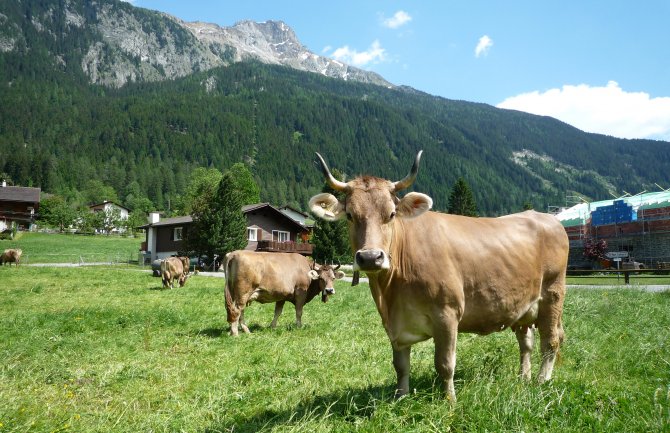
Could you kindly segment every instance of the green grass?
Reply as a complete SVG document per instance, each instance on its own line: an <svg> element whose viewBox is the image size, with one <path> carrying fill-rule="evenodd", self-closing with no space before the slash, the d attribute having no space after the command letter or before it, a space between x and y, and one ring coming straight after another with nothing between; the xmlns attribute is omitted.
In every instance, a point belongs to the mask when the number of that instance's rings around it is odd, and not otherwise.
<svg viewBox="0 0 670 433"><path fill-rule="evenodd" d="M270 432L438 432L455 431L482 432L631 432L670 431L670 294L621 289L569 289L564 317L567 338L552 381L544 386L517 381L518 351L514 335L508 331L484 337L464 334L459 336L456 378L457 403L450 407L435 384L432 341L421 343L413 347L411 386L416 392L396 402L391 397L395 381L390 348L366 284L354 287L338 282L337 293L327 305L316 300L305 307L302 329L294 329L294 309L288 304L276 330L266 328L272 317L273 305L252 304L245 314L254 334L228 337L223 300L223 279L194 275L183 288L162 291L160 280L138 270L109 267L61 268L1 267L0 276L0 432ZM536 353L533 360L536 374L540 358Z"/></svg>
<svg viewBox="0 0 670 433"><path fill-rule="evenodd" d="M4 250L8 248L19 248L23 250L22 263L71 263L112 262L125 262L137 260L141 242L145 240L143 235L133 238L116 236L94 235L56 234L25 232L12 241L0 241L0 248Z"/></svg>

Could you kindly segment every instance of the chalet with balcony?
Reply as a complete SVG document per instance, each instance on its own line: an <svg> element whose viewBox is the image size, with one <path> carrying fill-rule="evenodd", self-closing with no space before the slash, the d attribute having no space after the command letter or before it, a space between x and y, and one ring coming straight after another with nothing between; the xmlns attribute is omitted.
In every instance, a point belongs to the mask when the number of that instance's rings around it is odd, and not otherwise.
<svg viewBox="0 0 670 433"><path fill-rule="evenodd" d="M247 219L247 229L246 233L248 241L245 250L277 252L295 252L305 255L312 255L312 245L308 243L311 233L311 226L306 225L267 203L245 205L242 209ZM141 248L143 260L149 262L178 254L185 250L184 240L194 224L191 216L161 219L159 213L154 212L149 215L149 224L139 227L146 230L146 240L142 244Z"/></svg>
<svg viewBox="0 0 670 433"><path fill-rule="evenodd" d="M11 228L15 226L20 229L29 230L33 228L38 213L40 201L40 188L9 186L3 180L0 186L0 232Z"/></svg>

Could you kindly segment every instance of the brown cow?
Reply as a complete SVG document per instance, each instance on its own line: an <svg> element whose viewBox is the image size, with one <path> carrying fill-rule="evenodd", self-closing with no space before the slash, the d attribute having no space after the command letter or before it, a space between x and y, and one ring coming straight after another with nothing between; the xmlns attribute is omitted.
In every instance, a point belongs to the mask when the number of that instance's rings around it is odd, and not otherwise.
<svg viewBox="0 0 670 433"><path fill-rule="evenodd" d="M398 182L368 176L358 177L347 183L334 179L321 155L317 154L326 180L332 188L345 194L343 202L328 193L316 195L310 201L310 209L319 217L327 220L348 219L351 246L355 254L355 270L365 271L369 278L370 289L393 349L393 362L397 375L396 395L401 396L409 392L410 349L413 344L433 337L435 346L435 366L449 399L455 401L453 378L456 360L456 344L458 331L485 334L509 328L515 332L520 348L520 376L530 380L531 371L530 360L534 337L533 325L539 329L542 357L538 381L550 380L559 346L563 340L562 316L569 244L565 230L554 216L531 211L495 218L475 218L431 212L432 199L425 194L411 192L399 199L395 193L410 186L416 177L421 155L419 151L409 176Z"/></svg>
<svg viewBox="0 0 670 433"><path fill-rule="evenodd" d="M179 287L183 287L189 276L188 267L184 267L185 262L184 259L189 260L187 257L170 257L161 261L161 275L164 288L173 288L175 278L179 283Z"/></svg>
<svg viewBox="0 0 670 433"><path fill-rule="evenodd" d="M296 317L296 325L300 328L303 306L321 293L323 302L327 302L328 296L334 294L333 280L342 278L344 273L328 265L310 265L305 257L296 253L280 253L245 251L240 250L227 254L225 259L226 279L225 293L227 314L227 320L231 326L230 335L238 336L238 324L246 334L250 332L244 320L244 308L252 302L268 303L275 302L275 312L270 327L275 328L285 302L289 301L295 305Z"/></svg>
<svg viewBox="0 0 670 433"><path fill-rule="evenodd" d="M20 263L20 258L22 254L22 249L6 249L0 256L0 265L4 265L4 263L9 263L10 267L13 261L17 267Z"/></svg>

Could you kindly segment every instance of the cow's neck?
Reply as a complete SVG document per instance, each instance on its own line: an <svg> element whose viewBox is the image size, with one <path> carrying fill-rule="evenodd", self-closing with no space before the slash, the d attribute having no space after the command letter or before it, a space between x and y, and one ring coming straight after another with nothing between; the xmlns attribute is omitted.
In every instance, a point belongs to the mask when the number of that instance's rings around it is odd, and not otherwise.
<svg viewBox="0 0 670 433"><path fill-rule="evenodd" d="M311 280L307 290L306 301L307 302L311 301L314 297L321 293L320 284L319 285L320 281L319 279L315 280Z"/></svg>

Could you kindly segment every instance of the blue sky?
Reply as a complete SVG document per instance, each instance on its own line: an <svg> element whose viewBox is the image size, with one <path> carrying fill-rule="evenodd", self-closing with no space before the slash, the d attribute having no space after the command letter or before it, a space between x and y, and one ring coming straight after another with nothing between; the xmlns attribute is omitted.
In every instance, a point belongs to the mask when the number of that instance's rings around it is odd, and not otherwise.
<svg viewBox="0 0 670 433"><path fill-rule="evenodd" d="M255 21L281 20L292 28L303 45L316 54L324 55L379 74L395 85L407 85L436 96L483 103L555 117L586 131L627 138L670 139L670 0L648 0L636 3L622 0L558 1L517 0L421 1L341 0L329 2L294 0L282 2L274 0L217 1L197 0L132 0L133 5L169 13L187 21L204 21L228 27L246 18Z"/></svg>

